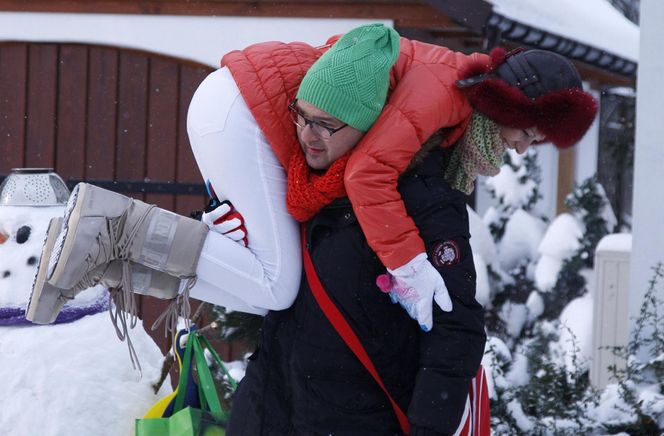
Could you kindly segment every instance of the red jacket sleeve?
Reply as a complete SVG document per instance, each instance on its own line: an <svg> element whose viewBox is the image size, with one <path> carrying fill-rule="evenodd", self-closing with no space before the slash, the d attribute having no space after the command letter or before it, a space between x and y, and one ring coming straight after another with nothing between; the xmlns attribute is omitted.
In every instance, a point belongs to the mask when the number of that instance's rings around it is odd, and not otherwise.
<svg viewBox="0 0 664 436"><path fill-rule="evenodd" d="M357 217L369 244L387 268L394 269L405 264L425 249L413 220L409 217L397 188L397 181L423 143L440 128L453 127L443 146L449 145L458 139L467 125L472 110L468 102L455 85L460 70L467 64L484 55L477 54L469 56L441 47L401 38L401 56L392 71L393 90L381 115L353 152L345 171L345 186Z"/></svg>

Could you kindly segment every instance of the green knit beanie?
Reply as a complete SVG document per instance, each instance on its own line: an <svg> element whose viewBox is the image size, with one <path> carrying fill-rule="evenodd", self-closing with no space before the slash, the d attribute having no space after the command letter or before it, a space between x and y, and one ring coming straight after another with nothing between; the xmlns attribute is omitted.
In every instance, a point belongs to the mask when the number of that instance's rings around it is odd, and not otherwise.
<svg viewBox="0 0 664 436"><path fill-rule="evenodd" d="M312 65L301 82L297 97L317 107L360 131L367 131L377 119L384 106L389 85L389 72L399 56L399 36L396 31L381 24L370 24L353 29L340 38L335 44Z"/></svg>

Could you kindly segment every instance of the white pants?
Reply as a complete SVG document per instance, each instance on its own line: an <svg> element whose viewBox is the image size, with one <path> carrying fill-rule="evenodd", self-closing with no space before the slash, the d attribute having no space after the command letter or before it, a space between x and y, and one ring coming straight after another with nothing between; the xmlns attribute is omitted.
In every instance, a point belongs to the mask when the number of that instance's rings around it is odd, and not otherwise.
<svg viewBox="0 0 664 436"><path fill-rule="evenodd" d="M194 156L204 179L210 182L220 200L228 199L245 220L249 244L247 248L214 231L208 233L197 267L197 281L191 292L191 297L235 310L263 315L269 310L282 310L292 305L298 290L302 269L298 225L286 209L286 174L273 152L244 101L236 84L226 67L212 73L200 84L193 97L188 111L187 128Z"/></svg>

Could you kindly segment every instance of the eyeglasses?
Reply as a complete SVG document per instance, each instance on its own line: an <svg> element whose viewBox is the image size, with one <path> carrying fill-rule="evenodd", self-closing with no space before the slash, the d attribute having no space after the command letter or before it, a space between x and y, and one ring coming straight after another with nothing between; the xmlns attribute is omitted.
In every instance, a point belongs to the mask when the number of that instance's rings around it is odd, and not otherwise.
<svg viewBox="0 0 664 436"><path fill-rule="evenodd" d="M309 119L302 114L296 106L297 100L293 100L288 106L291 119L296 126L302 129L309 125L314 134L323 140L329 140L332 135L348 126L348 124L344 124L337 128L330 128L320 124L316 121Z"/></svg>

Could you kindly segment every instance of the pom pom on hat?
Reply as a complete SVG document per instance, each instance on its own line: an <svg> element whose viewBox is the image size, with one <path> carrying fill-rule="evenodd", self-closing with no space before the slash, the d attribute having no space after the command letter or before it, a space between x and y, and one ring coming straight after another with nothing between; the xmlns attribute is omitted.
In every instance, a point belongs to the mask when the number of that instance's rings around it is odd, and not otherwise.
<svg viewBox="0 0 664 436"><path fill-rule="evenodd" d="M308 71L302 81L296 97L309 103L361 131L367 131L379 116L384 106L389 86L389 71L399 57L399 36L396 31L381 24L372 24L355 28L344 35L325 53L316 61Z"/></svg>

